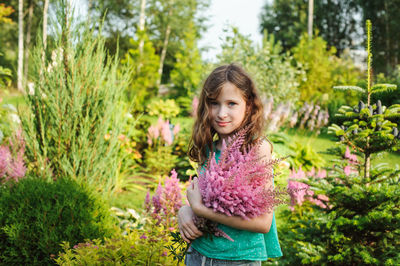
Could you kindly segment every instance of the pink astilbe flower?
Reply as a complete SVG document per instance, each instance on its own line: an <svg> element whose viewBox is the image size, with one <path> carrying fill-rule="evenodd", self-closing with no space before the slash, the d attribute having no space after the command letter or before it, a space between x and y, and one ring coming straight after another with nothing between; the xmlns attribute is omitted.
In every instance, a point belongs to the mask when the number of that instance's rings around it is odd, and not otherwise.
<svg viewBox="0 0 400 266"><path fill-rule="evenodd" d="M305 173L300 166L299 171L292 170L288 183L288 187L289 193L291 197L291 203L289 207L294 212L294 206L297 205L302 206L303 202L307 200L316 205L322 208L327 208L326 202L330 199L325 195L319 195L315 196L313 191L309 189L309 185L295 180L300 180L305 179L308 177L326 178L327 175L326 170L318 170L317 173L313 167L309 172Z"/></svg>
<svg viewBox="0 0 400 266"><path fill-rule="evenodd" d="M261 141L247 149L242 149L247 129L243 129L230 140L227 146L224 141L219 162L217 163L215 157L215 153L211 155L207 163L205 170L199 173L199 188L201 192L204 205L216 212L224 214L228 216L239 216L247 220L251 218L256 217L266 212L272 211L273 207L283 202L281 198L283 193L266 186L272 182L273 175L272 168L279 160L274 160L266 161L259 157L258 151Z"/></svg>
<svg viewBox="0 0 400 266"><path fill-rule="evenodd" d="M8 166L7 172L8 178L6 176L6 180L13 179L16 181L20 180L19 179L24 177L26 172L26 168L24 162L22 158L17 158L13 160L12 160Z"/></svg>
<svg viewBox="0 0 400 266"><path fill-rule="evenodd" d="M320 178L326 178L327 176L327 171L324 169L321 170L321 168L317 173L317 177Z"/></svg>
<svg viewBox="0 0 400 266"><path fill-rule="evenodd" d="M152 125L148 128L147 141L149 145L152 145L153 143L153 139L157 139L159 136L159 131L157 127Z"/></svg>
<svg viewBox="0 0 400 266"><path fill-rule="evenodd" d="M352 163L358 163L358 160L356 155L351 153L349 148L350 147L346 146L346 149L344 157L346 160L347 158L349 162Z"/></svg>
<svg viewBox="0 0 400 266"><path fill-rule="evenodd" d="M171 176L166 178L163 186L159 183L155 192L152 198L151 202L154 208L151 214L152 217L158 221L158 223L169 224L171 217L175 217L177 212L181 208L182 204L182 198L181 189L179 185L179 179L177 178L177 174L175 170L171 170ZM149 197L150 198L149 192L145 200L145 208L148 213L151 209Z"/></svg>
<svg viewBox="0 0 400 266"><path fill-rule="evenodd" d="M166 178L165 181L164 189L163 194L161 200L163 209L165 214L172 213L170 214L175 214L179 210L182 205L182 202L181 189L179 185L179 179L177 178L177 174L174 168L171 172L171 176Z"/></svg>
<svg viewBox="0 0 400 266"><path fill-rule="evenodd" d="M176 124L173 129L173 134L174 136L178 134L180 131L180 124Z"/></svg>
<svg viewBox="0 0 400 266"><path fill-rule="evenodd" d="M16 181L24 177L27 169L26 168L25 163L23 158L25 150L25 142L22 135L22 130L17 130L9 141L9 146L4 145L0 146L0 178L4 178L5 181L12 179Z"/></svg>
<svg viewBox="0 0 400 266"><path fill-rule="evenodd" d="M356 165L360 164L359 163L356 155L351 153L349 148L350 147L346 146L346 150L344 155L344 159L347 159L348 165L345 165L343 169L345 175L348 176L352 174L357 174L358 172L356 168L355 170Z"/></svg>
<svg viewBox="0 0 400 266"><path fill-rule="evenodd" d="M161 198L162 198L163 190L161 183L159 183L154 195L153 194L152 200L152 204L153 202L154 209L153 213L159 213L163 208Z"/></svg>
<svg viewBox="0 0 400 266"><path fill-rule="evenodd" d="M295 181L297 179L304 179L306 175L304 171L300 167L298 171L296 172L293 168L290 175L290 179L288 182L288 187L291 191L290 195L291 197L291 204L289 208L293 211L295 205L300 205L300 207L305 200L309 186L308 185L301 182Z"/></svg>
<svg viewBox="0 0 400 266"><path fill-rule="evenodd" d="M162 124L161 133L163 140L169 145L171 145L173 141L173 138L171 129L169 121L167 120Z"/></svg>
<svg viewBox="0 0 400 266"><path fill-rule="evenodd" d="M153 143L156 143L160 136L162 140L165 144L169 145L172 145L175 136L179 133L180 129L180 125L178 124L174 126L167 120L165 122L160 116L159 118L156 125L151 125L148 129L147 138L147 142L149 145L153 145Z"/></svg>
<svg viewBox="0 0 400 266"><path fill-rule="evenodd" d="M4 145L0 146L0 178L4 176L6 174L10 160L11 160L11 154L10 150L8 146L2 146Z"/></svg>
<svg viewBox="0 0 400 266"><path fill-rule="evenodd" d="M150 191L148 190L146 194L144 205L145 210L149 213L151 209Z"/></svg>

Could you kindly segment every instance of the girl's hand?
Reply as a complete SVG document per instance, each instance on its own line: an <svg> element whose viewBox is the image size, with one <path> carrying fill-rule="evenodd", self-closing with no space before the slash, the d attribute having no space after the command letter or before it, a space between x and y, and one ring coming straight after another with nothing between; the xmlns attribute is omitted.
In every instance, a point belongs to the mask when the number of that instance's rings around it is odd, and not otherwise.
<svg viewBox="0 0 400 266"><path fill-rule="evenodd" d="M190 205L194 213L199 216L199 210L203 207L204 207L200 190L198 186L198 181L197 177L195 177L192 182L187 189L187 198Z"/></svg>
<svg viewBox="0 0 400 266"><path fill-rule="evenodd" d="M190 207L185 205L186 206L181 207L178 213L178 221L179 229L182 239L188 243L202 235L202 232L198 230L193 221L194 215L193 211Z"/></svg>

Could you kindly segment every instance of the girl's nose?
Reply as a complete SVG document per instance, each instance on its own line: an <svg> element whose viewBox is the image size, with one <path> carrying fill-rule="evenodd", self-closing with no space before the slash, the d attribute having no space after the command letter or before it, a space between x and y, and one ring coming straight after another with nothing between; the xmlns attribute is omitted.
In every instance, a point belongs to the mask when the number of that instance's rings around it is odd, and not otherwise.
<svg viewBox="0 0 400 266"><path fill-rule="evenodd" d="M223 106L221 106L218 113L218 118L221 119L226 117L227 115L227 111L225 107Z"/></svg>

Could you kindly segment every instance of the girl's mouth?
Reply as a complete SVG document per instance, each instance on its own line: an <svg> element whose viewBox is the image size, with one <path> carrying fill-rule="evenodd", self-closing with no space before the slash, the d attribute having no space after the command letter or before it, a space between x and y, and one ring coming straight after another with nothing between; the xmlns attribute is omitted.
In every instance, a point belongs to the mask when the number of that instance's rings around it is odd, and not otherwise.
<svg viewBox="0 0 400 266"><path fill-rule="evenodd" d="M218 125L218 126L223 127L227 125L228 125L229 122L224 122L216 121Z"/></svg>

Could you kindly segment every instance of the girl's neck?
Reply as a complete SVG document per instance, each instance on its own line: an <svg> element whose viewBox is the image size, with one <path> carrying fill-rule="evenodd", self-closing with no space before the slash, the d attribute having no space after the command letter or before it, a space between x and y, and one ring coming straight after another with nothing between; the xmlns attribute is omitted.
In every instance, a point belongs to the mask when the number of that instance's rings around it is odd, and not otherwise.
<svg viewBox="0 0 400 266"><path fill-rule="evenodd" d="M215 147L217 150L221 150L222 146L223 139L224 140L226 144L229 136L225 135L223 136L219 135L218 137L218 141L216 142Z"/></svg>

